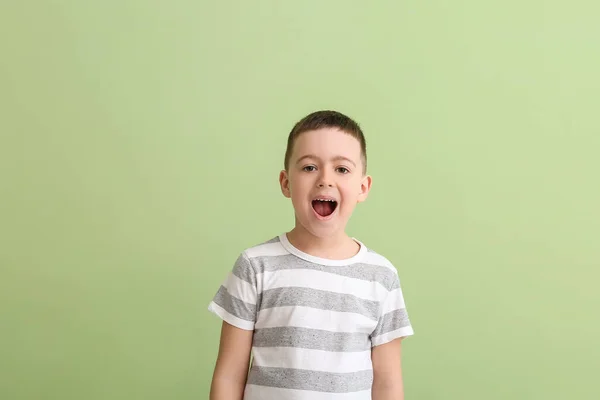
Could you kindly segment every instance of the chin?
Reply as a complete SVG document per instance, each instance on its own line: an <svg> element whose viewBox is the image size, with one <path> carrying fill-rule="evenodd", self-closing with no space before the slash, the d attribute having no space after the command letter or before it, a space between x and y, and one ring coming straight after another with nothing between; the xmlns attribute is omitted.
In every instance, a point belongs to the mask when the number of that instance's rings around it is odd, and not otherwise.
<svg viewBox="0 0 600 400"><path fill-rule="evenodd" d="M311 226L311 223L304 226L306 231L307 231L313 236L322 239L333 237L339 235L344 229L336 225L328 226L327 227L323 226Z"/></svg>

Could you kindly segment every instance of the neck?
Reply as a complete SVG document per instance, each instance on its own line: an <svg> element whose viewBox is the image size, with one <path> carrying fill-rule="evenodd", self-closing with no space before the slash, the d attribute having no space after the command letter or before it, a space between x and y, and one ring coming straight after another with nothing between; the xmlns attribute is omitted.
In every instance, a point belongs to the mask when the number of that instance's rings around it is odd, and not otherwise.
<svg viewBox="0 0 600 400"><path fill-rule="evenodd" d="M298 249L306 253L317 257L329 259L345 259L350 258L357 254L360 248L359 244L351 238L343 231L331 236L323 237L318 237L313 235L302 227L301 225L297 224L296 227L287 233L287 238L292 245Z"/></svg>

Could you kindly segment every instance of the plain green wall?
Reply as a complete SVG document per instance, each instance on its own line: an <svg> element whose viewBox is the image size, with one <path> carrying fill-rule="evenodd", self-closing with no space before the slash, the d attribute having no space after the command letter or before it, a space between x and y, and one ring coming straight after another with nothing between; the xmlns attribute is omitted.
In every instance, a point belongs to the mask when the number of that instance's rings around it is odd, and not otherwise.
<svg viewBox="0 0 600 400"><path fill-rule="evenodd" d="M295 121L315 109L335 108L357 118L367 134L373 191L350 224L349 232L392 260L399 269L416 334L403 345L407 399L493 400L498 399L589 399L598 397L599 348L600 184L600 30L597 1L377 1L354 6L347 1L56 1L3 1L0 7L0 399L207 399L220 324L205 308L240 251L292 227L292 205L280 195L277 182L287 134Z"/></svg>

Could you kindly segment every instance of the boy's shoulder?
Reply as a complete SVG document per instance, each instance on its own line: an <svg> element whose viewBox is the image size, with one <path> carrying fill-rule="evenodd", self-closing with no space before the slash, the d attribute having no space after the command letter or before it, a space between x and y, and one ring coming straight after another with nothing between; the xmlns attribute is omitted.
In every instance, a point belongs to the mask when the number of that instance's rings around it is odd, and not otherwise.
<svg viewBox="0 0 600 400"><path fill-rule="evenodd" d="M397 269L391 261L380 253L372 249L367 247L366 261L374 265L382 266L392 270L397 273Z"/></svg>
<svg viewBox="0 0 600 400"><path fill-rule="evenodd" d="M242 255L250 259L261 257L284 255L289 253L281 243L281 235L277 235L268 240L259 243L246 248L242 251Z"/></svg>
<svg viewBox="0 0 600 400"><path fill-rule="evenodd" d="M290 256L300 256L300 258L307 257L304 261L313 262L319 258L308 256L292 246L286 238L285 234L280 234L257 244L246 248L242 251L242 256L249 259L259 259L265 257ZM333 264L341 265L346 261L357 266L366 267L382 268L397 274L397 270L393 263L382 254L367 246L361 241L354 239L359 243L360 247L359 254L349 260L342 260L339 262L334 261L330 263Z"/></svg>

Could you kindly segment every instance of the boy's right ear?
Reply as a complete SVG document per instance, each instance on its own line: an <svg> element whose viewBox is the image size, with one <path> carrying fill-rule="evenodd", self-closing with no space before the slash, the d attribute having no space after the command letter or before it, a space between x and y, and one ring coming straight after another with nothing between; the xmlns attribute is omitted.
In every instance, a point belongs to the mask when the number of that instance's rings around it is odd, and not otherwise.
<svg viewBox="0 0 600 400"><path fill-rule="evenodd" d="M290 198L291 194L289 182L288 175L287 171L283 170L280 173L279 177L279 181L282 193L286 198Z"/></svg>

